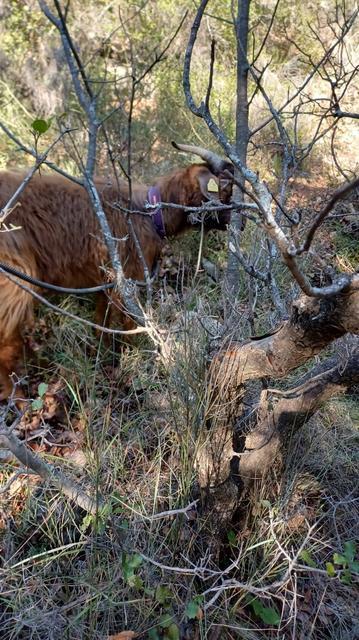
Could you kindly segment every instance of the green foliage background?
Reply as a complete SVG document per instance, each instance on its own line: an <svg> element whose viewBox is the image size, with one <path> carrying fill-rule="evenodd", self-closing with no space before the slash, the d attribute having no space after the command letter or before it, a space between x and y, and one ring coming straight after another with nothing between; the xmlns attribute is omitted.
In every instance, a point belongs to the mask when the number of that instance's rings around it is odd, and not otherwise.
<svg viewBox="0 0 359 640"><path fill-rule="evenodd" d="M116 0L111 3L89 0L85 3L75 0L71 3L68 19L69 28L88 75L99 94L100 112L104 115L118 109L107 122L108 133L120 158L126 159L128 139L127 122L131 86L130 75L140 76L170 40L186 11L188 15L180 31L165 56L137 87L132 127L133 147L133 171L136 177L151 177L181 161L171 150L170 139L176 139L216 147L205 125L191 114L185 106L182 84L182 72L184 53L194 12L193 3L189 0L180 3L170 0L139 2ZM53 26L48 23L35 0L11 0L0 5L0 110L2 121L27 144L31 144L30 123L37 117L63 116L69 125L77 128L76 141L82 147L86 141L81 111L73 94L59 38ZM270 62L263 83L275 106L279 106L294 87L298 85L308 72L308 61L293 44L294 40L315 61L322 55L321 44L312 36L315 25L322 25L323 44L329 45L334 35L326 24L327 18L334 14L335 5L332 0L301 3L282 0L279 4L274 23L257 64L260 69ZM236 50L231 2L212 0L200 31L192 66L192 83L195 96L199 101L205 94L207 84L211 38L216 39L216 63L211 109L231 140L235 137L236 83ZM254 0L251 5L250 58L257 53L269 26L275 2L266 0ZM262 163L264 173L276 172L274 155L268 155L268 144L278 139L274 125L269 125L256 136L249 150L255 170ZM0 166L22 166L30 161L1 133L0 146ZM267 116L268 110L261 97L256 95L250 108L250 127L255 127ZM57 147L53 158L74 169L70 145ZM316 122L308 115L301 123L300 136L304 143L311 139ZM343 121L340 126L344 141L353 135L353 122ZM99 171L107 171L107 156L100 144L98 159ZM357 51L355 28L348 45L352 55ZM315 91L329 91L316 76ZM347 97L348 104L352 104L354 88ZM325 139L317 156L322 156L325 151ZM356 160L349 157L346 162L353 168ZM355 4L349 2L346 6L349 14ZM250 80L250 91L255 88Z"/></svg>

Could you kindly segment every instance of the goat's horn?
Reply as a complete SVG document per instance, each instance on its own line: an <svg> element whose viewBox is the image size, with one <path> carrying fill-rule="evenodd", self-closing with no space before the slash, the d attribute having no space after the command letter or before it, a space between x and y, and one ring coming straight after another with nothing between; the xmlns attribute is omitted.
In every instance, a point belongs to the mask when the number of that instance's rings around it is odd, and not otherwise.
<svg viewBox="0 0 359 640"><path fill-rule="evenodd" d="M173 147L181 151L197 155L207 162L214 172L216 174L232 166L230 162L226 159L221 157L215 153L199 146L183 144L179 144L173 141L172 142Z"/></svg>

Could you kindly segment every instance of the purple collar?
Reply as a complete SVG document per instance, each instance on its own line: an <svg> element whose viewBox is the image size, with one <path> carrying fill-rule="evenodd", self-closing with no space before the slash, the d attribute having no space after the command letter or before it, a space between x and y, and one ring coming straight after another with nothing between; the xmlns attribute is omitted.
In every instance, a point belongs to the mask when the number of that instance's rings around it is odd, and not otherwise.
<svg viewBox="0 0 359 640"><path fill-rule="evenodd" d="M157 232L161 239L166 238L166 232L163 217L161 202L161 196L159 188L155 186L149 188L147 197L149 204L154 205L159 204L155 209L151 209L150 212L154 226Z"/></svg>

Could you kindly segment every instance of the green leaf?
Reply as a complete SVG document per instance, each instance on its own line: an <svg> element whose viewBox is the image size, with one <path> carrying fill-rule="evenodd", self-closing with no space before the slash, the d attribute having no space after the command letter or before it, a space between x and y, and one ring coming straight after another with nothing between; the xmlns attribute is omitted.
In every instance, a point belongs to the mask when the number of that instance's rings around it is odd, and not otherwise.
<svg viewBox="0 0 359 640"><path fill-rule="evenodd" d="M112 514L112 506L111 502L107 502L101 506L98 510L98 516L101 520L106 521Z"/></svg>
<svg viewBox="0 0 359 640"><path fill-rule="evenodd" d="M334 566L331 562L327 562L326 564L326 568L328 576L331 577L335 577L336 575L336 571Z"/></svg>
<svg viewBox="0 0 359 640"><path fill-rule="evenodd" d="M129 524L128 520L124 519L125 520L120 520L120 521L117 526L118 526L119 529L126 531L129 529ZM116 508L112 507L112 513L116 515L118 514L117 506ZM122 513L123 513L123 511L119 512Z"/></svg>
<svg viewBox="0 0 359 640"><path fill-rule="evenodd" d="M231 530L227 532L227 537L228 541L231 546L237 546L238 544L238 542L236 533L232 530Z"/></svg>
<svg viewBox="0 0 359 640"><path fill-rule="evenodd" d="M122 565L123 577L126 582L130 577L134 575L134 573L133 569L130 565L130 557L127 553L122 556Z"/></svg>
<svg viewBox="0 0 359 640"><path fill-rule="evenodd" d="M194 599L187 604L185 612L186 616L190 619L194 619L196 618L200 608L198 602Z"/></svg>
<svg viewBox="0 0 359 640"><path fill-rule="evenodd" d="M43 407L43 400L41 398L33 400L31 404L31 408L34 410L41 410Z"/></svg>
<svg viewBox="0 0 359 640"><path fill-rule="evenodd" d="M277 611L272 607L265 607L263 605L260 613L260 617L265 624L268 624L274 626L278 626L280 623L281 618L280 617Z"/></svg>
<svg viewBox="0 0 359 640"><path fill-rule="evenodd" d="M254 598L250 603L254 612L259 617L262 610L263 605L262 604L258 599Z"/></svg>
<svg viewBox="0 0 359 640"><path fill-rule="evenodd" d="M122 514L125 510L120 504L119 506L113 507L113 513L114 515L118 515ZM126 521L122 521L121 524L121 528L125 528L124 524L122 524ZM128 528L128 522L127 520L126 528Z"/></svg>
<svg viewBox="0 0 359 640"><path fill-rule="evenodd" d="M135 570L141 565L142 561L142 556L139 554L128 555L130 554L124 554L122 557L122 565L123 579L131 586L137 588L142 588L143 584L141 579L137 576L135 576Z"/></svg>
<svg viewBox="0 0 359 640"><path fill-rule="evenodd" d="M130 557L129 558L128 564L130 568L135 569L139 567L142 563L143 560L141 555L137 553Z"/></svg>
<svg viewBox="0 0 359 640"><path fill-rule="evenodd" d="M299 557L303 560L305 564L311 567L316 568L317 566L316 562L313 559L311 555L308 551L304 549L300 554Z"/></svg>
<svg viewBox="0 0 359 640"><path fill-rule="evenodd" d="M155 600L160 604L164 605L167 601L172 599L173 595L171 591L168 587L160 585L156 587L155 596Z"/></svg>
<svg viewBox="0 0 359 640"><path fill-rule="evenodd" d="M92 514L88 514L83 518L81 526L81 531L86 531L87 528L92 524L94 516Z"/></svg>
<svg viewBox="0 0 359 640"><path fill-rule="evenodd" d="M31 124L31 126L34 131L40 135L44 134L48 130L51 125L51 122L47 122L46 120L42 119L35 119Z"/></svg>
<svg viewBox="0 0 359 640"><path fill-rule="evenodd" d="M148 631L148 636L149 640L160 640L160 636L157 630L157 628L153 628Z"/></svg>
<svg viewBox="0 0 359 640"><path fill-rule="evenodd" d="M143 587L143 581L140 577L140 576L134 574L130 576L129 576L127 580L127 583L129 587L134 588L138 590L141 590Z"/></svg>
<svg viewBox="0 0 359 640"><path fill-rule="evenodd" d="M350 585L352 582L352 578L349 569L345 569L342 574L340 578L341 582L347 585Z"/></svg>
<svg viewBox="0 0 359 640"><path fill-rule="evenodd" d="M344 543L344 554L349 564L353 562L354 562L356 551L356 545L354 541L348 541Z"/></svg>
<svg viewBox="0 0 359 640"><path fill-rule="evenodd" d="M341 565L345 566L347 563L347 559L344 555L336 553L334 553L333 556L333 560L335 564Z"/></svg>
<svg viewBox="0 0 359 640"><path fill-rule="evenodd" d="M159 623L159 625L164 629L166 629L170 627L172 625L173 621L173 616L172 616L169 614L165 614L160 618Z"/></svg>
<svg viewBox="0 0 359 640"><path fill-rule="evenodd" d="M41 382L38 386L38 394L40 397L41 398L44 396L48 389L48 384Z"/></svg>
<svg viewBox="0 0 359 640"><path fill-rule="evenodd" d="M172 623L166 630L165 634L165 638L169 640L180 640L180 634L178 626L174 623Z"/></svg>
<svg viewBox="0 0 359 640"><path fill-rule="evenodd" d="M250 604L256 616L260 617L263 622L270 625L274 626L278 626L280 622L280 617L276 609L272 607L265 607L257 598L253 598L249 604Z"/></svg>
<svg viewBox="0 0 359 640"><path fill-rule="evenodd" d="M358 573L359 575L359 562L355 561L351 563L350 564L350 570L355 573Z"/></svg>

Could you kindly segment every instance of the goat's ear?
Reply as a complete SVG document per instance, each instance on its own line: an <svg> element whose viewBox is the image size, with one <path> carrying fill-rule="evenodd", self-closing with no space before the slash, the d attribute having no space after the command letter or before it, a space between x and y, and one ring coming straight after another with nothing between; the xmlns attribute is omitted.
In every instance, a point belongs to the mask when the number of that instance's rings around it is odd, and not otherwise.
<svg viewBox="0 0 359 640"><path fill-rule="evenodd" d="M216 194L218 198L219 185L219 181L217 177L212 173L208 170L206 171L202 171L197 177L201 193L206 199L210 199L216 196Z"/></svg>

